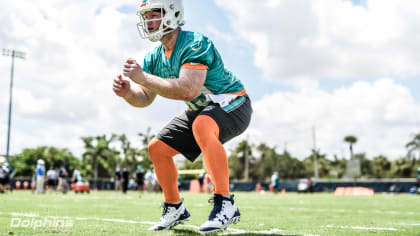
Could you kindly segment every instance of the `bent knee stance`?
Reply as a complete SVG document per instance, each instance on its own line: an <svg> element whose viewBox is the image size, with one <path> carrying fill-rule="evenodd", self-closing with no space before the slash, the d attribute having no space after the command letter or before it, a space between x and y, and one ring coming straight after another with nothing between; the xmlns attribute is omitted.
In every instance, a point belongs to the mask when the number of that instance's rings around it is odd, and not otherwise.
<svg viewBox="0 0 420 236"><path fill-rule="evenodd" d="M153 138L148 145L148 150L151 161L154 163L161 161L164 159L171 158L178 153L177 151L162 141L156 138Z"/></svg>
<svg viewBox="0 0 420 236"><path fill-rule="evenodd" d="M180 199L177 183L177 177L178 175L176 167L172 158L175 155L179 153L164 142L156 138L155 138L149 143L148 148L149 154L153 164L158 181L161 186L164 193L165 198L165 202L170 203L175 203L181 200Z"/></svg>
<svg viewBox="0 0 420 236"><path fill-rule="evenodd" d="M210 116L204 115L199 115L194 121L192 127L194 136L196 140L196 141L202 149L208 147L208 145L211 145L212 140L220 138L219 137L219 128L217 124Z"/></svg>
<svg viewBox="0 0 420 236"><path fill-rule="evenodd" d="M196 118L193 124L193 130L194 136L203 154L203 158L206 166L209 171L215 187L215 192L218 194L229 194L229 171L226 152L222 144L219 140L219 128L216 122L209 116L205 115L201 115Z"/></svg>

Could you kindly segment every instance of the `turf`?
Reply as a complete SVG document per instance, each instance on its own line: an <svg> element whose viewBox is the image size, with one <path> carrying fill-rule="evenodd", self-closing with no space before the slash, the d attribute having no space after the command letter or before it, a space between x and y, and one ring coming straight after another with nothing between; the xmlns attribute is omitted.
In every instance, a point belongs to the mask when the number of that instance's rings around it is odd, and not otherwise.
<svg viewBox="0 0 420 236"><path fill-rule="evenodd" d="M147 230L153 223L158 220L162 212L160 204L163 200L163 194L130 192L126 195L116 192L93 192L89 194L81 194L69 193L65 195L52 193L37 195L27 191L17 191L0 195L0 235L199 235L198 228L206 219L211 209L211 205L207 201L210 194L194 194L186 192L182 193L185 204L192 216L190 221L169 231L159 232L151 232ZM268 193L263 194L246 192L233 193L242 215L241 221L218 234L223 235L233 234L238 235L420 235L420 196L404 194L397 195L385 194L377 194L373 196L336 196L327 193L319 194L304 194L288 193L284 195ZM43 221L44 227L34 227L34 223L28 223L37 221ZM30 226L11 227L24 222ZM45 222L45 219L55 219L57 223ZM51 215L58 218L45 218ZM65 225L55 226L59 223Z"/></svg>

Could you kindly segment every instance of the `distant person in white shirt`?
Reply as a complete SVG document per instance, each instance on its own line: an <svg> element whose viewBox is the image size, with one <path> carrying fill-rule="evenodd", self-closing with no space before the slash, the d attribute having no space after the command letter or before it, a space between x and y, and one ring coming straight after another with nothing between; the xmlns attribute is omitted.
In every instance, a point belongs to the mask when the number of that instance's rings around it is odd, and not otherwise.
<svg viewBox="0 0 420 236"><path fill-rule="evenodd" d="M6 166L2 164L0 164L0 193L4 193L6 188L7 182L7 177L9 173L9 172Z"/></svg>
<svg viewBox="0 0 420 236"><path fill-rule="evenodd" d="M74 169L73 175L72 178L73 183L82 183L83 181L80 171L78 169Z"/></svg>
<svg viewBox="0 0 420 236"><path fill-rule="evenodd" d="M279 192L278 191L279 183L279 178L278 173L276 170L271 177L270 186L270 190L275 193Z"/></svg>
<svg viewBox="0 0 420 236"><path fill-rule="evenodd" d="M154 176L151 170L149 168L146 173L144 179L145 177L146 188L148 192L149 192L153 191L154 187Z"/></svg>
<svg viewBox="0 0 420 236"><path fill-rule="evenodd" d="M44 193L44 189L45 173L45 164L44 160L40 159L37 161L36 174L36 192L37 194L41 194Z"/></svg>

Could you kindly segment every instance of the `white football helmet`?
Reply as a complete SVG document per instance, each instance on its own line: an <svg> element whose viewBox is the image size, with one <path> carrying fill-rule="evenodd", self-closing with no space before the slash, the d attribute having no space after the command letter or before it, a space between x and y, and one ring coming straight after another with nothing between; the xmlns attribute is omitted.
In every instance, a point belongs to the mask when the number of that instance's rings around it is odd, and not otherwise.
<svg viewBox="0 0 420 236"><path fill-rule="evenodd" d="M173 31L179 27L185 25L184 15L184 11L183 7L182 0L142 0L137 14L141 20L137 25L141 38L147 38L153 42L159 41L163 36ZM146 20L143 15L146 11L159 10L160 9L163 18L157 19ZM158 30L154 32L148 32L147 22L156 20L161 20L160 26Z"/></svg>

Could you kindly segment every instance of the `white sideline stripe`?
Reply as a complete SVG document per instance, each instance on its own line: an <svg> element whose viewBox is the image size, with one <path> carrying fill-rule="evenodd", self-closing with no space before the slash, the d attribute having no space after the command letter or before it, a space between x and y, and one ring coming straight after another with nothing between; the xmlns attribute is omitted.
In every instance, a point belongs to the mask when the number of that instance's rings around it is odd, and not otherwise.
<svg viewBox="0 0 420 236"><path fill-rule="evenodd" d="M397 229L393 228L388 228L376 227L372 227L354 226L339 226L331 225L327 225L322 227L333 228L349 229L364 230L374 230L391 231L398 231Z"/></svg>
<svg viewBox="0 0 420 236"><path fill-rule="evenodd" d="M8 214L11 214L9 215L16 216L31 217L39 217L39 214L37 213L15 213L13 212Z"/></svg>
<svg viewBox="0 0 420 236"><path fill-rule="evenodd" d="M110 219L106 218L90 217L74 217L73 219L82 221L85 220L93 220L109 222L125 223L134 224L147 224L152 225L156 223L157 222L141 221L128 220L120 219ZM72 217L67 217L70 219L72 219ZM63 218L65 217L61 217L59 218Z"/></svg>
<svg viewBox="0 0 420 236"><path fill-rule="evenodd" d="M98 218L99 217L79 217L59 216L41 216L37 213L20 213L10 212L12 213L7 213L12 216L32 217L42 217L60 219L70 219L82 221L85 220L93 220L111 222L123 223L138 224L154 224L157 222L141 221L128 220L120 219Z"/></svg>
<svg viewBox="0 0 420 236"><path fill-rule="evenodd" d="M139 221L119 219L114 219L94 217L80 217L58 216L41 216L37 213L19 213L12 212L8 213L5 213L13 216L32 217L43 217L61 219L70 219L82 221L87 220L93 220L109 222L125 223L134 224L142 224L153 225L157 222L143 221ZM231 228L226 229L234 232L228 232L217 235L235 235L249 233L273 235L271 234L277 234L281 235L281 232L285 232L283 230L277 229L266 230L256 231L249 231ZM198 230L199 228L198 226L192 225L187 225L183 224L182 227L186 227L191 228ZM307 234L303 236L320 236L318 235L313 235ZM0 212L1 215L4 212Z"/></svg>
<svg viewBox="0 0 420 236"><path fill-rule="evenodd" d="M236 229L228 228L228 230L232 230L235 232L229 232L218 234L218 235L222 236L227 235L231 235L248 234L246 233L250 234L254 233L255 234L266 234L268 235L277 234L281 235L280 234L285 231L278 229L267 230L257 231L249 231Z"/></svg>

